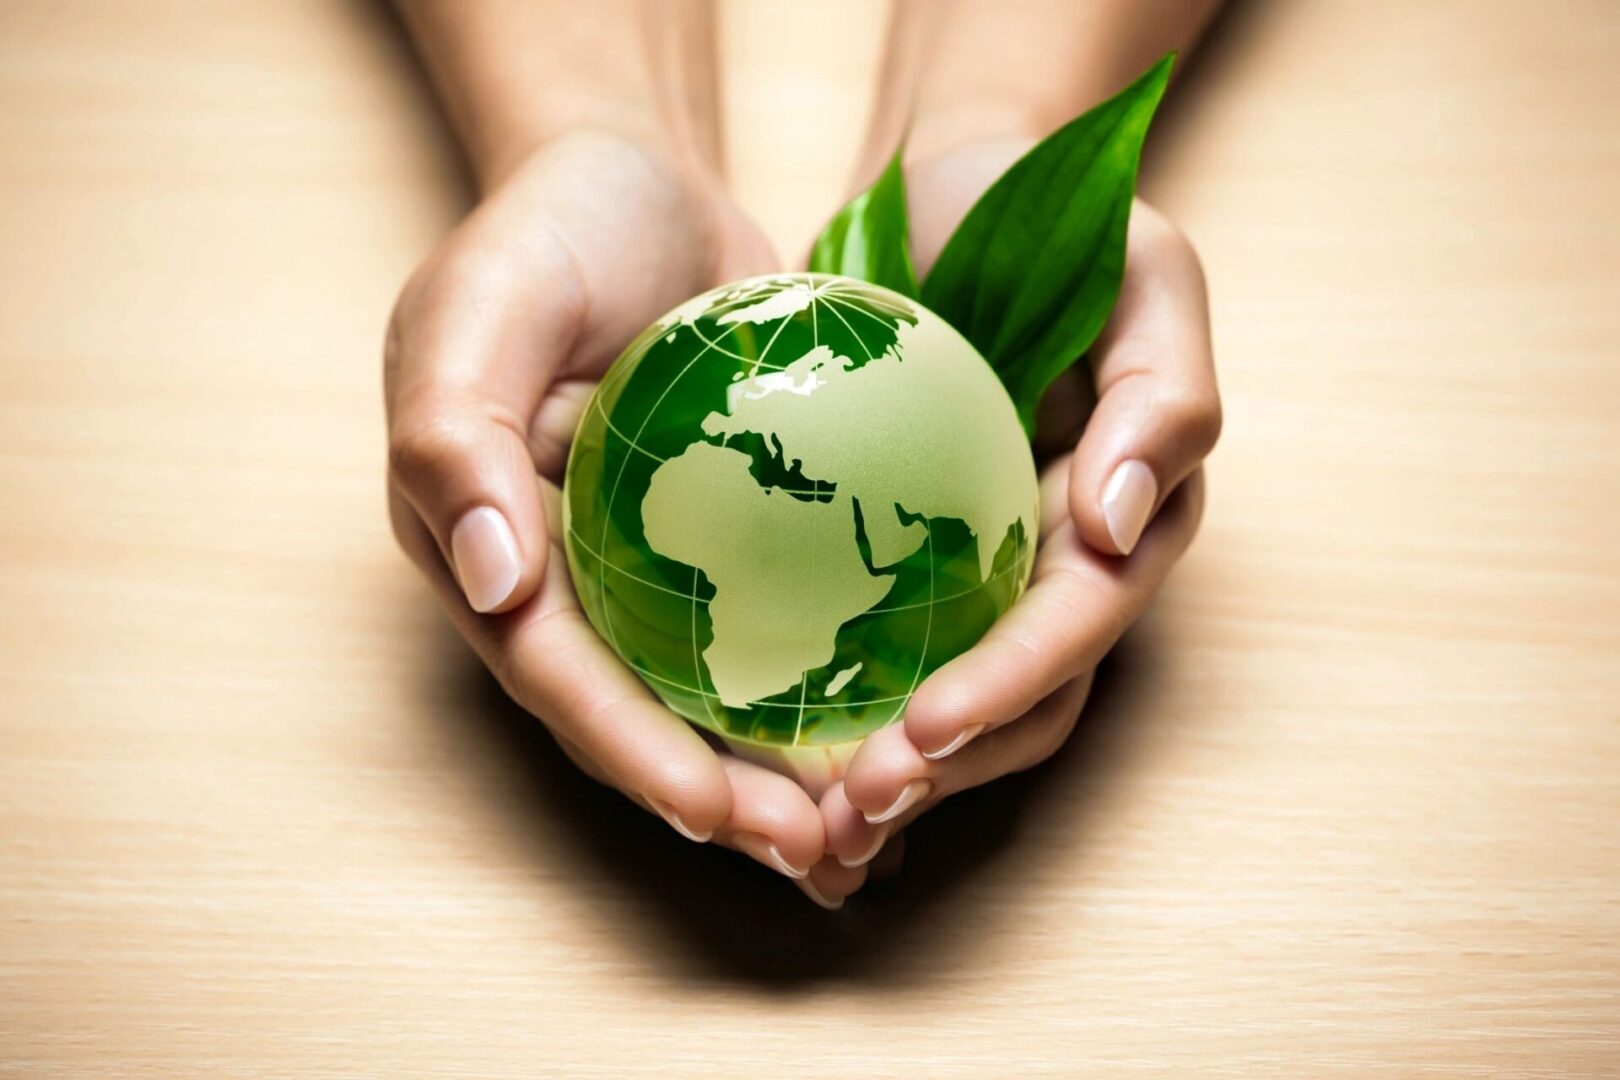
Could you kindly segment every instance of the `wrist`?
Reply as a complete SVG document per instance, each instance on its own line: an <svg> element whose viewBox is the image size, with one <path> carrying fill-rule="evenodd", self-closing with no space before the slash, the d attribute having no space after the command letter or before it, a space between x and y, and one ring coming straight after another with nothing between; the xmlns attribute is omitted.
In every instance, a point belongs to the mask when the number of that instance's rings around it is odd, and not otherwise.
<svg viewBox="0 0 1620 1080"><path fill-rule="evenodd" d="M986 98L952 103L919 111L912 123L907 138L907 157L914 160L926 160L941 156L963 147L994 143L1033 143L1047 133L1049 125L1039 111L1027 103L1005 99Z"/></svg>
<svg viewBox="0 0 1620 1080"><path fill-rule="evenodd" d="M882 105L875 113L855 170L854 191L864 190L886 167L897 146L904 139L904 159L908 168L946 158L960 150L1004 146L1017 148L1016 158L1050 130L1040 112L1026 103L1003 98L987 98L919 108L908 116L904 106Z"/></svg>
<svg viewBox="0 0 1620 1080"><path fill-rule="evenodd" d="M544 145L574 131L597 132L657 149L695 167L719 168L719 138L712 13L708 0L683 0L644 6L633 0L594 0L588 19L566 0L484 0L470 5L444 0L395 0L458 135L481 188L488 192Z"/></svg>
<svg viewBox="0 0 1620 1080"><path fill-rule="evenodd" d="M503 110L503 115L477 126L463 125L465 146L481 189L487 193L498 186L524 163L552 144L572 138L604 138L633 146L651 158L669 162L682 171L699 172L698 156L673 133L654 109L608 94L580 92L526 99L519 108Z"/></svg>

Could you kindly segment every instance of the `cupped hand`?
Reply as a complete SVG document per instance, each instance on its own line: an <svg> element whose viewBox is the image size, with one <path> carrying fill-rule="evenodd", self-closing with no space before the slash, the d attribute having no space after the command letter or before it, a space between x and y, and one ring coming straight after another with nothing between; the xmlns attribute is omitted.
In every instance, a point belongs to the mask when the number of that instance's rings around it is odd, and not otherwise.
<svg viewBox="0 0 1620 1080"><path fill-rule="evenodd" d="M391 519L402 548L429 579L456 625L513 698L541 719L580 768L661 816L685 837L724 843L799 881L823 853L823 828L815 803L794 782L717 750L657 700L598 637L579 609L562 549L559 488L573 431L596 382L625 344L669 308L721 282L775 268L769 244L708 177L652 147L614 135L576 132L549 142L507 176L417 270L397 300L385 351L385 389L390 445L388 484Z"/></svg>
<svg viewBox="0 0 1620 1080"><path fill-rule="evenodd" d="M903 722L869 735L851 760L844 778L821 799L828 856L813 872L835 900L850 868L860 868L908 823L949 795L1040 763L1060 747L1077 721L1099 661L1145 608L1195 534L1203 506L1202 461L1215 444L1221 426L1203 274L1190 242L1159 213L1138 200L1129 223L1125 277L1116 307L1088 365L1079 364L1056 382L1043 402L1035 448L1041 467L1041 536L1029 589L978 644L925 679L908 704ZM914 255L923 272L980 193L1031 145L1027 138L975 142L907 167Z"/></svg>

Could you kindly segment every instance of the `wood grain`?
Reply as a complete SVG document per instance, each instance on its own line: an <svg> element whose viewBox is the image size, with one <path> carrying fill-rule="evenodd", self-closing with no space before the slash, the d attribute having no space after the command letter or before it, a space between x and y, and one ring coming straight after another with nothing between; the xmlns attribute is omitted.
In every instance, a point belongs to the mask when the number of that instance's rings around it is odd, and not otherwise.
<svg viewBox="0 0 1620 1080"><path fill-rule="evenodd" d="M481 675L390 541L382 509L378 342L394 289L468 202L452 149L399 37L379 7L307 3L22 3L0 8L0 1074L31 1077L540 1075L561 1077L1602 1076L1620 1072L1620 349L1620 7L1605 2L1247 3L1235 8L1191 67L1151 148L1146 189L1198 242L1208 265L1228 418L1204 533L1160 601L1112 662L1073 744L1047 768L955 800L914 831L905 875L829 917L753 864L689 844L587 781ZM878 6L731 4L726 34L736 183L788 252L800 251L847 178L882 19Z"/></svg>

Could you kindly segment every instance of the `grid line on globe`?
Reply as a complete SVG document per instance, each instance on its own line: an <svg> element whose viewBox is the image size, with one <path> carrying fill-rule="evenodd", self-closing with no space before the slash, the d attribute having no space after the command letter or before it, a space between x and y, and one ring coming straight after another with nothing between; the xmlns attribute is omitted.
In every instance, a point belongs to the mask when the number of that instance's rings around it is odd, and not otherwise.
<svg viewBox="0 0 1620 1080"><path fill-rule="evenodd" d="M638 337L603 378L586 410L570 457L564 501L568 558L582 609L607 642L674 712L731 740L777 746L844 744L894 721L927 674L971 645L1024 588L1033 555L1035 475L1010 402L984 361L928 312L896 294L851 279L802 274L748 280L689 301ZM964 501L947 481L959 472L968 495L960 516L928 512ZM986 409L996 424L994 438L973 439ZM1000 470L987 480L978 457L994 458ZM955 349L974 366L934 356Z"/></svg>

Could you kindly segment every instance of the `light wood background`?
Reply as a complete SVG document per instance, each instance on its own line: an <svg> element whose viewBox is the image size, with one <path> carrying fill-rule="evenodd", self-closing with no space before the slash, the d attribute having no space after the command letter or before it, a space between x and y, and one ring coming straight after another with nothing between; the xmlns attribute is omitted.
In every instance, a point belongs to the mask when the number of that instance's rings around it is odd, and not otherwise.
<svg viewBox="0 0 1620 1080"><path fill-rule="evenodd" d="M334 2L12 3L0 7L0 1074L22 1076L1064 1077L1109 1075L1546 1077L1620 1074L1620 66L1620 5L1592 2L1248 2L1232 11L1181 83L1151 150L1145 190L1187 228L1207 258L1228 418L1201 540L1111 666L1072 746L1045 769L956 800L914 830L905 874L830 917L751 862L691 845L587 781L482 676L390 541L381 500L380 337L394 289L469 201L450 146L398 35L380 7ZM874 66L879 5L731 3L725 36L737 186L788 250L799 250L841 192Z"/></svg>

